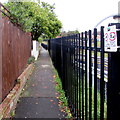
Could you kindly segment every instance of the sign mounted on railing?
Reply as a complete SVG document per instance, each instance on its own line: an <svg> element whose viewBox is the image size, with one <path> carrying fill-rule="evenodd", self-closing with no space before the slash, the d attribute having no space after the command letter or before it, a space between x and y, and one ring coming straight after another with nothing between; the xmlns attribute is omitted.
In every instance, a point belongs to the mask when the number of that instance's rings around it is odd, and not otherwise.
<svg viewBox="0 0 120 120"><path fill-rule="evenodd" d="M116 25L112 25L114 26L110 26L104 29L104 50L107 52L117 52L117 38Z"/></svg>

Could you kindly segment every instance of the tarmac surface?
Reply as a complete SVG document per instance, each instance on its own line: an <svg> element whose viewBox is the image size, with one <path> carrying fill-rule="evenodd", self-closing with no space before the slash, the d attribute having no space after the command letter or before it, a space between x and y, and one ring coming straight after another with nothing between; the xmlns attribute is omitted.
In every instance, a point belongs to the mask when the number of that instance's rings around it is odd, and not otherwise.
<svg viewBox="0 0 120 120"><path fill-rule="evenodd" d="M40 119L46 118L46 120L51 118L51 120L58 119L65 119L65 113L61 112L59 107L58 104L59 100L57 99L58 95L58 94L55 90L54 74L53 69L54 69L48 53L49 52L42 48L40 55L38 59L35 63L35 68L30 78L26 84L26 85L22 94L20 98L15 111L15 115L14 118L42 118Z"/></svg>

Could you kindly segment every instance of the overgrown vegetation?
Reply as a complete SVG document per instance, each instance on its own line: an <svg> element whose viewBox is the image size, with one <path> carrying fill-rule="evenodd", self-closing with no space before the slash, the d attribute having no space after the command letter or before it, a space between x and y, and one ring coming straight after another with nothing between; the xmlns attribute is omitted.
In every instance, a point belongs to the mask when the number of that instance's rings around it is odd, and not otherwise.
<svg viewBox="0 0 120 120"><path fill-rule="evenodd" d="M8 0L10 1L8 3L4 4L9 10L11 12L11 16L15 17L20 24L22 25L22 29L27 32L31 32L32 34L32 39L35 40L48 39L56 37L60 32L61 27L62 29L62 24L58 19L54 11L55 8L54 5L51 5L47 3L38 1L30 0L28 1L30 2L20 2L17 0L13 0L10 2L12 0ZM12 20L12 22L16 22L16 20Z"/></svg>
<svg viewBox="0 0 120 120"><path fill-rule="evenodd" d="M11 118L15 116L15 110L14 110L10 112L10 116Z"/></svg>
<svg viewBox="0 0 120 120"><path fill-rule="evenodd" d="M35 61L35 57L33 56L29 57L29 58L27 63L30 64L34 62Z"/></svg>
<svg viewBox="0 0 120 120"><path fill-rule="evenodd" d="M55 76L56 87L55 88L59 95L58 100L59 98L59 105L61 109L61 111L66 113L67 114L66 118L71 118L72 117L72 113L71 115L70 110L68 106L68 101L65 95L65 92L62 87L62 83L56 70L54 70L55 74L54 78Z"/></svg>

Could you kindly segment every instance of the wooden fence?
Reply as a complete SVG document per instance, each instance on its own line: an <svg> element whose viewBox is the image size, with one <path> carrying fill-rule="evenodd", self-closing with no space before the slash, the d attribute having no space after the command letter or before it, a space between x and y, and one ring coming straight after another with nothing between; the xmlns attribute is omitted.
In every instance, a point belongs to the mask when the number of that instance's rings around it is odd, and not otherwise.
<svg viewBox="0 0 120 120"><path fill-rule="evenodd" d="M25 68L26 67L28 58L31 56L31 35L28 33L23 32L21 29L9 21L8 17L4 17L0 16L0 91L1 89L0 94L1 98L0 103L6 96L14 86L16 82L16 80L21 73L22 73Z"/></svg>

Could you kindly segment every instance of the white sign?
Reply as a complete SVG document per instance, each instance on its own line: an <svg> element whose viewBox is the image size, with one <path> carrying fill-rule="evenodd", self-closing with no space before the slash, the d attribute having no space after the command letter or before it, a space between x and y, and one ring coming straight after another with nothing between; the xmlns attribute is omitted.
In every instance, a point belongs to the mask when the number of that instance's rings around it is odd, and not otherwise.
<svg viewBox="0 0 120 120"><path fill-rule="evenodd" d="M116 25L115 25L108 27L104 29L104 48L106 52L117 52L117 38Z"/></svg>

